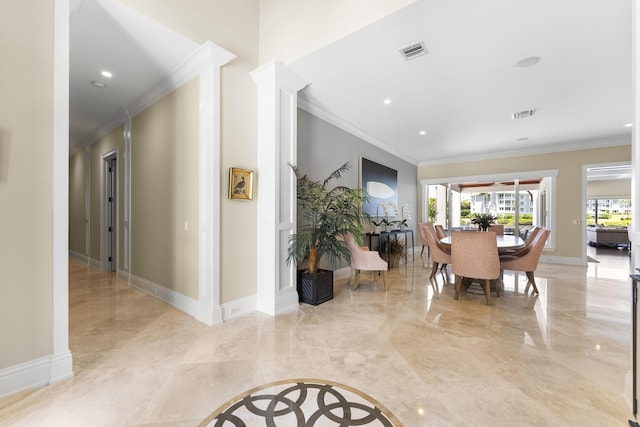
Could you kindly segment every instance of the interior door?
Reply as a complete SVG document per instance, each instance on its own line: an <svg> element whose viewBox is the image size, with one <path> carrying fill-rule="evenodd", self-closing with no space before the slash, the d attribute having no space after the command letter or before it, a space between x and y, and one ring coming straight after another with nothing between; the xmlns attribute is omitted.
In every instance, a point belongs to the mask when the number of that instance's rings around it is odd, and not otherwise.
<svg viewBox="0 0 640 427"><path fill-rule="evenodd" d="M117 185L117 160L115 156L105 159L106 178L105 181L105 201L106 209L105 228L107 239L106 245L107 251L107 267L108 271L116 271L116 254L117 243L116 239L117 209L116 197Z"/></svg>

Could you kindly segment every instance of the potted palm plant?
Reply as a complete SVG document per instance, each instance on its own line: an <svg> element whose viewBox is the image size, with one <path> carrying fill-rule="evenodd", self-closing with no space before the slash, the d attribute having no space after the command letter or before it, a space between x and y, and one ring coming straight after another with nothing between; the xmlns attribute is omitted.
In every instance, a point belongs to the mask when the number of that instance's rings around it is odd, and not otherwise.
<svg viewBox="0 0 640 427"><path fill-rule="evenodd" d="M333 272L319 269L319 260L324 257L333 262L350 259L350 254L341 237L346 233L351 233L360 245L364 231L360 213L362 202L368 199L362 190L340 186L330 187L331 183L341 177L343 173L351 169L348 161L322 181L318 181L300 173L296 166L290 165L296 177L298 209L298 226L297 233L290 236L287 263L295 263L298 267L306 265L306 269L299 273L298 292L301 301L315 305L333 298Z"/></svg>

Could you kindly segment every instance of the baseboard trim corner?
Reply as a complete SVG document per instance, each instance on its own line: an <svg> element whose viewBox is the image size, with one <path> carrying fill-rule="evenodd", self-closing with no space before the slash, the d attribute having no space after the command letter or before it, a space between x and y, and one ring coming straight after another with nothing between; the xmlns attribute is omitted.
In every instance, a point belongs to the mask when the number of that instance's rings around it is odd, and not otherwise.
<svg viewBox="0 0 640 427"><path fill-rule="evenodd" d="M72 362L72 353L68 351L59 355L49 355L3 369L0 369L0 398L26 390L31 389L38 388L59 382L73 377Z"/></svg>

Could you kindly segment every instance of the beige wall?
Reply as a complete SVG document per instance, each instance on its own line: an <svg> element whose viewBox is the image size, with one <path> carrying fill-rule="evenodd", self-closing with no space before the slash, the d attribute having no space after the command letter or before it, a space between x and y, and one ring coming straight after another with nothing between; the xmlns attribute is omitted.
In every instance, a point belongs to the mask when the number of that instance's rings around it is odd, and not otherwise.
<svg viewBox="0 0 640 427"><path fill-rule="evenodd" d="M198 252L199 218L198 207L199 103L199 79L194 79L176 90L133 118L131 128L132 150L132 202L131 211L132 249L131 270L133 274L193 298L198 299ZM185 221L189 226L185 230Z"/></svg>
<svg viewBox="0 0 640 427"><path fill-rule="evenodd" d="M617 180L610 180L592 181L588 183L587 190L587 196L591 198L600 197L610 198L609 197L631 198L631 179L621 179Z"/></svg>
<svg viewBox="0 0 640 427"><path fill-rule="evenodd" d="M3 5L0 15L0 55L2 62L0 75L0 186L0 270L2 274L0 286L0 369L48 355L53 352L52 306L53 266L52 262L53 160L53 2L28 0Z"/></svg>
<svg viewBox="0 0 640 427"><path fill-rule="evenodd" d="M287 64L308 54L415 2L416 0L310 0L305 1L285 0L260 0L260 63L263 64L272 60L280 60Z"/></svg>
<svg viewBox="0 0 640 427"><path fill-rule="evenodd" d="M86 244L86 228L85 224L86 216L85 208L86 194L86 185L85 187L87 165L86 164L86 153L84 149L81 149L71 155L69 159L69 249L81 255L88 255Z"/></svg>
<svg viewBox="0 0 640 427"><path fill-rule="evenodd" d="M102 157L117 148L118 150L118 159L117 161L119 188L117 192L118 206L122 206L122 187L124 182L123 139L123 126L118 126L99 140L90 146L90 258L96 261L100 261L101 251L100 212L101 208L102 188L102 175L103 171L102 164ZM118 251L120 255L123 251L119 248Z"/></svg>
<svg viewBox="0 0 640 427"><path fill-rule="evenodd" d="M582 225L573 225L573 220L581 219L582 202L581 198L582 180L582 166L631 160L631 145L613 147L508 158L449 164L424 166L418 167L418 180L490 174L508 173L522 171L558 169L556 189L556 250L551 255L561 257L570 257L579 258L581 254L581 239Z"/></svg>
<svg viewBox="0 0 640 427"><path fill-rule="evenodd" d="M187 0L179 2L172 0L122 0L122 2L199 43L209 40L238 56L222 68L221 87L221 170L222 194L226 195L228 183L228 171L231 166L255 170L257 162L256 154L257 132L257 89L249 73L258 67L258 0ZM256 294L257 256L255 252L257 228L257 202L228 201L224 196L221 202L221 303ZM256 178L259 186L259 173Z"/></svg>

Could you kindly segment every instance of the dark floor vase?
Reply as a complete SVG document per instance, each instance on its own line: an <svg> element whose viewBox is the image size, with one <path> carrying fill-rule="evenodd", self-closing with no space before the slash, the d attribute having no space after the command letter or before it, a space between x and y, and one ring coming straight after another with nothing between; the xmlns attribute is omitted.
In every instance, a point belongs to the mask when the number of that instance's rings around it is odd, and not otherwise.
<svg viewBox="0 0 640 427"><path fill-rule="evenodd" d="M298 289L299 301L302 302L313 305L317 305L332 299L333 297L333 271L325 270L319 270L315 273L310 273L307 271L301 271L298 275Z"/></svg>

